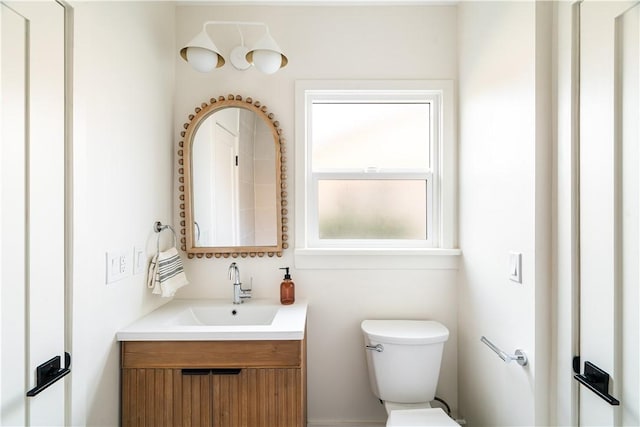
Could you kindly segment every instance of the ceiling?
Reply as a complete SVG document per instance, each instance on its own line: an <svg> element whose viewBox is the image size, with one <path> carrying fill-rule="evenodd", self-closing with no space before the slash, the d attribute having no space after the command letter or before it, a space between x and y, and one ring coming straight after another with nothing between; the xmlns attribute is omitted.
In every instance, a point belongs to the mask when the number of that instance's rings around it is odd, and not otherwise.
<svg viewBox="0 0 640 427"><path fill-rule="evenodd" d="M187 6L191 5L234 6L420 6L424 5L429 6L440 6L444 5L449 6L457 4L460 0L177 0L177 4Z"/></svg>

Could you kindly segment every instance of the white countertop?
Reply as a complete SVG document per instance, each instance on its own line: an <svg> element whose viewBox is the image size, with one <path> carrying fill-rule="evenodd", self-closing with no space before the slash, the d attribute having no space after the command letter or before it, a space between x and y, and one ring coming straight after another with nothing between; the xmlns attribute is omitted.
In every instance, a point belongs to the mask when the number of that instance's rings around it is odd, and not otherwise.
<svg viewBox="0 0 640 427"><path fill-rule="evenodd" d="M117 332L116 337L118 341L213 341L244 340L303 340L306 324L306 315L308 305L306 301L297 301L291 305L280 305L278 300L251 299L239 305L233 305L229 300L215 299L174 299L123 329ZM278 310L271 324L267 325L227 325L223 326L195 325L185 325L175 321L188 310L193 307L203 307L211 305L242 309L251 309L251 306L264 305L278 305Z"/></svg>

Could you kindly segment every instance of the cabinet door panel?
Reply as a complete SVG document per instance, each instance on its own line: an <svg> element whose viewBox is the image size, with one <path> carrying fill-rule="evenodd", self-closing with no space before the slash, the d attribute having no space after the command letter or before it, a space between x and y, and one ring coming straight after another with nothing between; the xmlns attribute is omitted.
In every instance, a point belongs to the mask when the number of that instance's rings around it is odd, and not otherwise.
<svg viewBox="0 0 640 427"><path fill-rule="evenodd" d="M176 411L175 402L181 403L175 397L181 395L180 389L182 379L180 370L164 369L123 369L122 374L122 414L123 426L138 426L173 427L182 425L182 411Z"/></svg>
<svg viewBox="0 0 640 427"><path fill-rule="evenodd" d="M229 376L213 376L213 393L214 407L213 418L215 426L226 427L299 427L303 425L301 406L301 369L243 369L239 375Z"/></svg>
<svg viewBox="0 0 640 427"><path fill-rule="evenodd" d="M211 380L212 376L210 375L182 375L182 412L183 424L186 427L212 426L212 391Z"/></svg>
<svg viewBox="0 0 640 427"><path fill-rule="evenodd" d="M213 375L213 387L214 411L213 415L214 421L214 426L219 426L238 427L248 425L247 409L248 407L247 393L242 392L249 387L248 378L245 369L237 375Z"/></svg>

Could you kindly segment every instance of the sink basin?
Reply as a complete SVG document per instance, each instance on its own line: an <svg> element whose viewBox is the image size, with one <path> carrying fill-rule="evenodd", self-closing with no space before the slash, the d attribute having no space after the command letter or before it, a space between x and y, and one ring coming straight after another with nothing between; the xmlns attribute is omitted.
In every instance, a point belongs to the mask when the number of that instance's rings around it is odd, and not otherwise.
<svg viewBox="0 0 640 427"><path fill-rule="evenodd" d="M215 306L189 307L178 316L168 322L168 324L189 326L196 325L219 326L248 325L270 325L275 317L279 307L274 305L234 305L230 304L227 306Z"/></svg>
<svg viewBox="0 0 640 427"><path fill-rule="evenodd" d="M290 305L281 305L278 300L273 300L253 298L235 306L229 299L175 299L139 319L125 328L117 332L116 336L118 341L190 341L211 340L218 341L241 340L300 340L304 338L306 324L307 302L303 300Z"/></svg>

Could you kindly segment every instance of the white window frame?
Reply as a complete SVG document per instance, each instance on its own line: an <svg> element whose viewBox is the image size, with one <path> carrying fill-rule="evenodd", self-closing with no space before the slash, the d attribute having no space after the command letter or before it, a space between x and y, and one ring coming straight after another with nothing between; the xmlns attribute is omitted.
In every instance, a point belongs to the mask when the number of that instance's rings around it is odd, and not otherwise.
<svg viewBox="0 0 640 427"><path fill-rule="evenodd" d="M457 268L457 256L460 252L455 246L456 242L455 227L457 223L456 202L456 173L455 166L456 152L454 94L454 85L452 80L356 81L296 80L295 97L296 124L295 183L295 266L299 268ZM431 109L433 124L430 151L432 162L429 173L415 173L412 177L429 180L428 201L433 208L432 229L427 231L428 240L416 242L387 240L367 241L366 247L354 247L349 243L362 243L361 239L357 241L340 240L333 242L318 239L315 201L318 177L350 178L357 176L347 172L324 174L311 174L311 158L308 141L309 107L312 101L321 100L325 94L331 99L342 95L367 100L393 95L397 99L427 99L439 108ZM392 171L383 171L379 173L385 179L411 176L406 174L397 174ZM314 230L309 227L315 224Z"/></svg>

